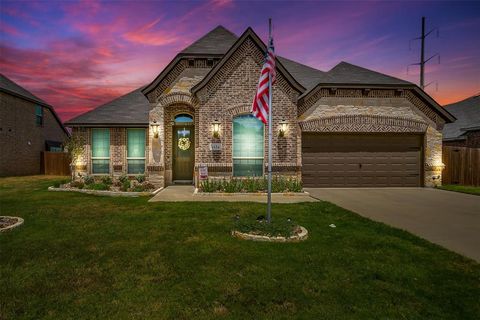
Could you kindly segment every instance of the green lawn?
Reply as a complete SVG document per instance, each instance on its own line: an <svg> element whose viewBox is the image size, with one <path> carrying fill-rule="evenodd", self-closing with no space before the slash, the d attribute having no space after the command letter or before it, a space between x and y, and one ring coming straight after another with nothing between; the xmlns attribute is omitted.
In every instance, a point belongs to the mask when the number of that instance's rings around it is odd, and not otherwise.
<svg viewBox="0 0 480 320"><path fill-rule="evenodd" d="M229 236L234 215L264 214L265 205L250 203L147 203L147 198L122 198L100 197L83 194L45 191L54 181L46 177L0 178L0 214L24 217L26 224L10 232L0 234L0 319L293 319L478 319L480 315L480 264L420 239L408 233L371 221L327 202L280 205L273 205L273 217L277 219L291 217L309 230L311 236L306 242L289 244L242 241ZM331 222L338 227L329 228Z"/></svg>
<svg viewBox="0 0 480 320"><path fill-rule="evenodd" d="M480 187L471 186L455 185L443 185L438 187L436 187L443 190L452 191L470 194L476 195L480 195Z"/></svg>

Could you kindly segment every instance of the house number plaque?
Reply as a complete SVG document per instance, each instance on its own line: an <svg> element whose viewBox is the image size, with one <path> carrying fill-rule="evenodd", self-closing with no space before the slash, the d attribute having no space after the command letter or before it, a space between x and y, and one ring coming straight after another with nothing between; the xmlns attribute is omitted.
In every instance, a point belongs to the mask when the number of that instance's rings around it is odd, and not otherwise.
<svg viewBox="0 0 480 320"><path fill-rule="evenodd" d="M210 143L209 146L210 151L221 151L222 149L222 143Z"/></svg>

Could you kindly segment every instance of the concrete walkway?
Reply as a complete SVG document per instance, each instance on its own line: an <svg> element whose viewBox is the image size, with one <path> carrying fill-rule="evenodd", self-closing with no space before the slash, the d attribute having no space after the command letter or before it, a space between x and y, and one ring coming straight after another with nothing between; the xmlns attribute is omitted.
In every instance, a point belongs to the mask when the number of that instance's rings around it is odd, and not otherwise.
<svg viewBox="0 0 480 320"><path fill-rule="evenodd" d="M155 195L149 202L182 202L186 201L195 202L212 202L216 201L233 202L256 202L265 203L267 199L266 195L258 194L194 194L194 186L188 186L174 185L167 187ZM272 203L289 203L312 202L319 201L311 197L307 194L303 195L285 194L272 194Z"/></svg>
<svg viewBox="0 0 480 320"><path fill-rule="evenodd" d="M435 243L480 262L480 196L471 195L428 188L359 188L345 189L307 188L306 190L314 197L331 202L366 217L406 230Z"/></svg>

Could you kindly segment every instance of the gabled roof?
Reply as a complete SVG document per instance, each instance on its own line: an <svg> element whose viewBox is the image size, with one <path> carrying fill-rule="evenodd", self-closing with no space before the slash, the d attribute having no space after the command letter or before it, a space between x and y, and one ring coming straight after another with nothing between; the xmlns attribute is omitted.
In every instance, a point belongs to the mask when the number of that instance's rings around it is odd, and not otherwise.
<svg viewBox="0 0 480 320"><path fill-rule="evenodd" d="M42 106L50 110L55 119L64 132L70 137L70 134L63 125L62 122L55 111L54 108L43 100L34 95L29 91L19 85L4 75L0 73L0 91L4 92L31 102Z"/></svg>
<svg viewBox="0 0 480 320"><path fill-rule="evenodd" d="M148 125L148 115L150 106L148 101L141 91L143 87L137 89L96 108L80 115L64 123L69 126L101 126L105 125L112 126L121 124L123 126L144 126Z"/></svg>
<svg viewBox="0 0 480 320"><path fill-rule="evenodd" d="M205 77L205 78L192 88L191 91L193 94L205 86L208 82L222 67L247 38L251 38L254 43L259 47L261 51L266 52L266 46L263 42L253 30L250 26L235 43L226 53L222 58L211 70ZM300 92L303 92L305 89L288 71L277 57L276 62L276 69L282 73L286 79L294 88Z"/></svg>
<svg viewBox="0 0 480 320"><path fill-rule="evenodd" d="M203 54L222 55L226 53L230 48L234 44L238 37L233 33L220 25L215 28L199 39L180 52L180 54Z"/></svg>
<svg viewBox="0 0 480 320"><path fill-rule="evenodd" d="M11 80L4 75L0 73L0 90L12 94L30 101L47 107L51 107L51 106L41 99L37 97L27 90Z"/></svg>
<svg viewBox="0 0 480 320"><path fill-rule="evenodd" d="M480 95L476 95L461 101L444 106L445 109L457 118L457 121L445 125L443 131L443 140L456 140L464 138L465 133L470 130L480 130L475 128L480 127Z"/></svg>

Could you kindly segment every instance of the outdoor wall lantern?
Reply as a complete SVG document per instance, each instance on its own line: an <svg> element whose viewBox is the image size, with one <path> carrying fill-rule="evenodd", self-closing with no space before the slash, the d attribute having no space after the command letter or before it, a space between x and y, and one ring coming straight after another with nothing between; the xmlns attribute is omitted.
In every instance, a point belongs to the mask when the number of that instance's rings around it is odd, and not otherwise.
<svg viewBox="0 0 480 320"><path fill-rule="evenodd" d="M154 138L158 138L159 136L158 129L159 131L159 125L156 120L153 120L153 123L151 124L153 131Z"/></svg>
<svg viewBox="0 0 480 320"><path fill-rule="evenodd" d="M220 125L221 123L217 119L212 122L213 132L213 137L218 138L220 137Z"/></svg>
<svg viewBox="0 0 480 320"><path fill-rule="evenodd" d="M280 137L284 137L287 130L287 122L285 120L281 120L283 121L280 121L280 126L279 135Z"/></svg>

